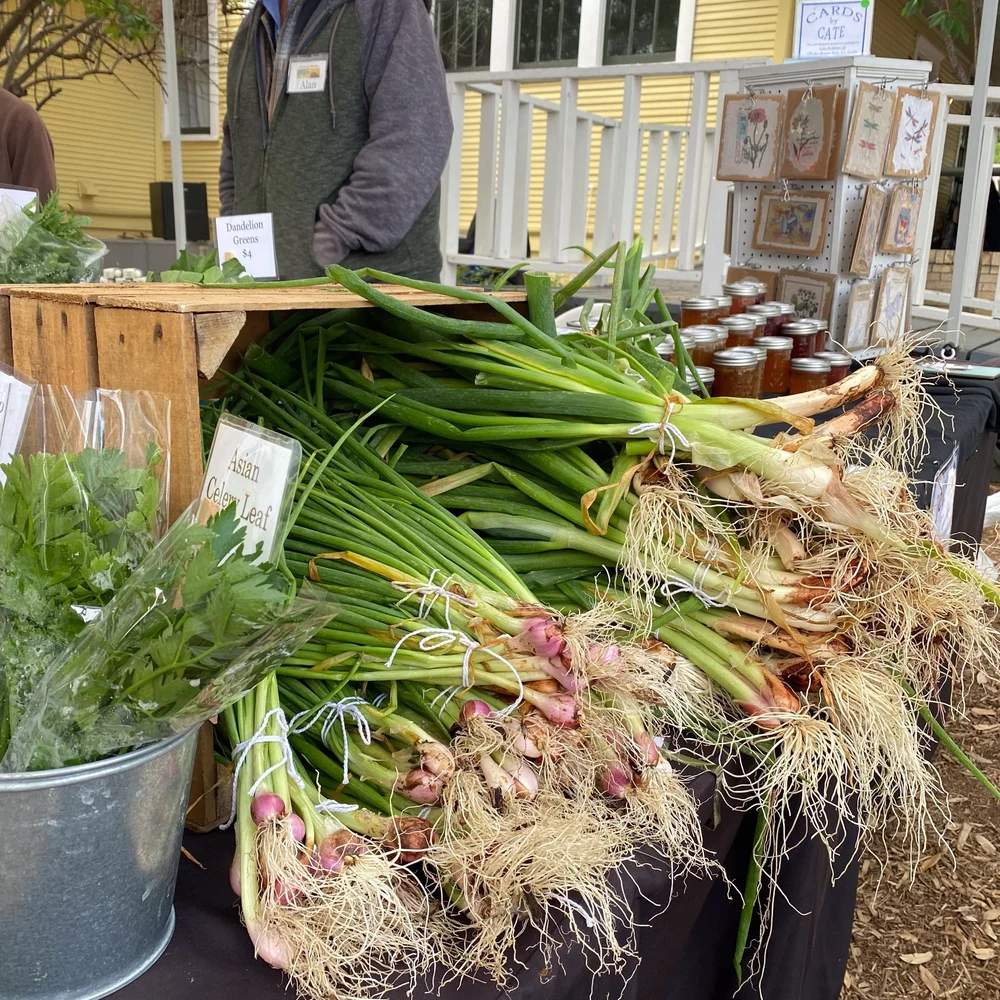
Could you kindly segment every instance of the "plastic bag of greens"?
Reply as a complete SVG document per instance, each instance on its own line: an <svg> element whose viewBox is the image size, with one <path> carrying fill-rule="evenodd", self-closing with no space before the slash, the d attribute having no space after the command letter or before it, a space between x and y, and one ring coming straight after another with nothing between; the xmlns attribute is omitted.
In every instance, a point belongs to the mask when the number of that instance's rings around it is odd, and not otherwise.
<svg viewBox="0 0 1000 1000"><path fill-rule="evenodd" d="M1 466L6 478L0 489L0 685L0 757L4 752L42 676L148 555L166 527L169 456L169 400L154 393L111 390L73 391L64 386L39 386L33 394L20 429L4 426L2 438L21 436L19 451ZM17 419L13 408L8 408L11 420Z"/></svg>
<svg viewBox="0 0 1000 1000"><path fill-rule="evenodd" d="M261 681L336 613L336 606L324 591L311 591L295 596L295 586L287 574L257 560L262 545L248 553L243 549L247 527L237 515L237 502L205 518L209 506L198 501L179 519L96 620L89 624L45 676L12 739L0 770L12 772L53 768L91 761L179 733L218 715Z"/></svg>
<svg viewBox="0 0 1000 1000"><path fill-rule="evenodd" d="M9 284L44 283L75 283L95 281L100 276L101 262L108 250L104 244L83 232L83 227L90 224L90 218L76 215L60 206L56 192L41 206L36 204L11 213L0 211L3 222L0 226L0 283Z"/></svg>

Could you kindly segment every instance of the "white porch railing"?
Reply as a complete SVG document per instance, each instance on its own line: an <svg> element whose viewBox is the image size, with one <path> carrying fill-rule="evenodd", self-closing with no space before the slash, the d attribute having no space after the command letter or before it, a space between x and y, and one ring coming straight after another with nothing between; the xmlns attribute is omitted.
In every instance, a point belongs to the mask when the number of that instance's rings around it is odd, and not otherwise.
<svg viewBox="0 0 1000 1000"><path fill-rule="evenodd" d="M532 241L533 263L540 269L571 274L585 266L576 245L600 251L616 241L642 235L646 259L658 263L663 278L690 281L722 273L727 184L714 179L715 131L708 114L712 84L717 79L719 108L724 94L736 92L738 67L766 63L767 59L712 62L656 63L586 68L577 67L449 74L448 82L455 132L442 190L441 234L445 260L444 280L453 281L458 265L483 265L506 269L522 260L530 213L541 220L537 238ZM458 253L463 220L461 213L462 165L466 108L479 101L480 127L475 184L475 241L471 253ZM657 78L677 78L691 81L686 121L644 122L641 116L643 84ZM622 99L618 117L599 114L580 105L580 83L597 80L621 83ZM544 169L540 183L532 182L532 147L544 135ZM559 83L559 101L544 100L521 89L548 83ZM545 132L535 127L536 111L545 115Z"/></svg>
<svg viewBox="0 0 1000 1000"><path fill-rule="evenodd" d="M931 87L942 95L932 142L930 173L923 192L915 244L911 292L913 318L934 323L944 323L948 320L951 292L928 290L926 286L939 189L943 170L947 125L969 130L970 115L951 112L951 101L970 102L974 88L970 85L935 84ZM977 249L966 258L971 262L962 277L962 325L1000 331L1000 296L995 290L992 299L978 297L978 286L980 256L985 228L987 204L1000 123L1000 117L988 116L984 119L980 163L965 163L963 180L966 185L973 185L974 196L969 244ZM989 87L988 101L1000 101L1000 87Z"/></svg>

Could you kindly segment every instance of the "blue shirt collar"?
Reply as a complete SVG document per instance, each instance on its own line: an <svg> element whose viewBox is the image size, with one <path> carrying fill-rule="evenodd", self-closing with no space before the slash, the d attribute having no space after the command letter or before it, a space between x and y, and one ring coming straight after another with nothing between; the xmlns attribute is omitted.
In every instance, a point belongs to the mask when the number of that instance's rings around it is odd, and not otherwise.
<svg viewBox="0 0 1000 1000"><path fill-rule="evenodd" d="M270 16L273 23L275 37L280 27L281 23L280 14L279 0L261 0L262 5Z"/></svg>

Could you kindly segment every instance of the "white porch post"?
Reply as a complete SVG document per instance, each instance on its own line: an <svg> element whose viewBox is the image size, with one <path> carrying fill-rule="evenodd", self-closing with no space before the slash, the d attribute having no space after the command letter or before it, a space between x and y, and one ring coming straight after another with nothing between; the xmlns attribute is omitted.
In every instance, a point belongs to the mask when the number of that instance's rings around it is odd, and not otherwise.
<svg viewBox="0 0 1000 1000"><path fill-rule="evenodd" d="M606 19L606 8L608 0L581 0L581 16L579 34L578 65L582 67L597 67L603 65L603 47Z"/></svg>
<svg viewBox="0 0 1000 1000"><path fill-rule="evenodd" d="M948 331L960 331L966 273L971 261L978 271L982 243L981 234L978 241L973 243L976 206L982 185L987 179L982 176L980 170L983 149L984 123L998 11L998 0L984 0L978 40L978 51L969 128L969 140L966 152L965 167L959 214L959 220L948 314Z"/></svg>
<svg viewBox="0 0 1000 1000"><path fill-rule="evenodd" d="M171 166L175 245L178 256L187 247L186 219L180 125L179 98L179 87L173 0L163 0L162 5L165 76Z"/></svg>
<svg viewBox="0 0 1000 1000"><path fill-rule="evenodd" d="M710 178L708 182L708 208L705 233L705 245L702 256L702 293L710 295L721 294L725 261L724 249L728 196L731 184L717 180L714 173L715 161L714 156L710 165ZM737 71L727 70L719 73L718 98L716 116L715 141L718 142L725 97L738 91L739 84ZM713 150L718 148L713 144Z"/></svg>
<svg viewBox="0 0 1000 1000"><path fill-rule="evenodd" d="M517 0L493 0L491 27L490 72L504 72L513 69L516 43L517 9Z"/></svg>

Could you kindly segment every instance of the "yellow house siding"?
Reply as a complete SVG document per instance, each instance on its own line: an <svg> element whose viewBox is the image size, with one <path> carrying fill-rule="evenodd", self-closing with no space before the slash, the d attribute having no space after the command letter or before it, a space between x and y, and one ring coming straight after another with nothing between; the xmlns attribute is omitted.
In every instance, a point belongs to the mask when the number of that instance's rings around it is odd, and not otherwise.
<svg viewBox="0 0 1000 1000"><path fill-rule="evenodd" d="M43 107L41 113L53 139L61 198L93 219L92 233L108 237L149 233L149 206L148 185L155 175L155 153L159 124L153 115L156 83L151 75L139 65L123 65L117 78L93 77L67 84L64 90Z"/></svg>

